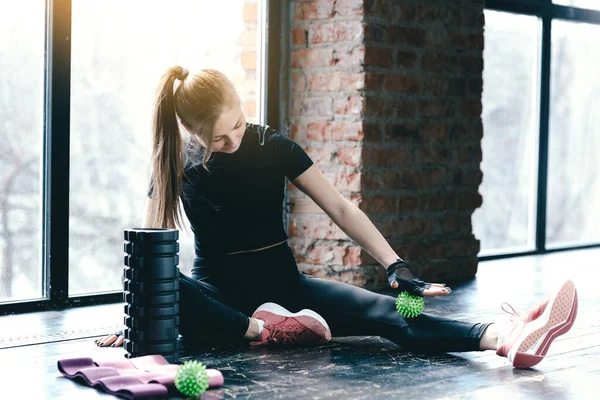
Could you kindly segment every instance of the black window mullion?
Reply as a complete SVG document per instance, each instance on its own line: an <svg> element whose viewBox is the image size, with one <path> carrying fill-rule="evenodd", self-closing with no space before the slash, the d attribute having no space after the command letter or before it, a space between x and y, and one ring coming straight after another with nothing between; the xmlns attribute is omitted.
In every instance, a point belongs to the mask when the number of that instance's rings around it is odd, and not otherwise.
<svg viewBox="0 0 600 400"><path fill-rule="evenodd" d="M49 306L54 307L66 305L68 298L68 267L69 231L69 189L70 135L70 76L71 54L71 0L49 0L48 9L46 82L45 167L44 213L45 217L44 236L44 255L47 287L46 292L50 300Z"/></svg>
<svg viewBox="0 0 600 400"><path fill-rule="evenodd" d="M265 122L277 130L281 130L282 124L280 113L280 97L282 66L284 61L282 55L282 7L286 7L286 5L282 5L280 1L274 0L265 0L267 13L266 18L267 25L265 34L267 43L264 70L266 79L263 103L265 108Z"/></svg>
<svg viewBox="0 0 600 400"><path fill-rule="evenodd" d="M532 0L528 1L518 0L487 0L485 4L486 9L508 12L510 12L527 15L541 15L549 0Z"/></svg>
<svg viewBox="0 0 600 400"><path fill-rule="evenodd" d="M551 43L551 38L552 16L545 12L542 18L542 43L541 60L540 83L540 109L539 132L538 161L538 172L536 226L536 251L546 251L546 227L547 199L548 159L549 123L550 95Z"/></svg>
<svg viewBox="0 0 600 400"><path fill-rule="evenodd" d="M552 5L551 8L552 9L551 13L553 18L563 19L573 21L590 23L595 24L600 24L600 11L596 10L583 9L574 7L563 6L559 5Z"/></svg>

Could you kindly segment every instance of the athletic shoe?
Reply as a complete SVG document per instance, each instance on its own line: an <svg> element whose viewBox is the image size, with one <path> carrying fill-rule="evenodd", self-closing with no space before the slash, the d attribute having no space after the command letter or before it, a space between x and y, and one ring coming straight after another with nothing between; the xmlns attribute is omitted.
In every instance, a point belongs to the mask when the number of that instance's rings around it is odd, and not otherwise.
<svg viewBox="0 0 600 400"><path fill-rule="evenodd" d="M577 291L574 284L571 280L566 280L549 298L526 312L517 314L511 306L507 304L512 310L511 312L503 308L507 312L513 314L510 325L505 329L501 329L498 340L497 354L508 358L515 368L529 368L539 363L545 356L553 340L559 336L569 331L573 324L577 314L578 302Z"/></svg>
<svg viewBox="0 0 600 400"><path fill-rule="evenodd" d="M272 303L265 303L255 310L252 316L253 318L264 321L264 327L261 333L258 341L250 343L254 346L268 344L296 344L313 343L318 344L328 342L331 338L331 332L325 320L318 314L312 310L304 309L296 313L292 313L278 304Z"/></svg>

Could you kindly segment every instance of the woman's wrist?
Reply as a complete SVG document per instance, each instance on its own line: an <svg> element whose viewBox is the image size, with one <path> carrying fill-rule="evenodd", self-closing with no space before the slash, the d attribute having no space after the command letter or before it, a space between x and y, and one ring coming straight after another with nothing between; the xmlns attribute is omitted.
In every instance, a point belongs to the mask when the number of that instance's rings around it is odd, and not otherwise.
<svg viewBox="0 0 600 400"><path fill-rule="evenodd" d="M399 262L399 261L403 261L403 259L397 256L395 257L386 258L383 264L382 265L384 269L389 270L390 267L395 264Z"/></svg>

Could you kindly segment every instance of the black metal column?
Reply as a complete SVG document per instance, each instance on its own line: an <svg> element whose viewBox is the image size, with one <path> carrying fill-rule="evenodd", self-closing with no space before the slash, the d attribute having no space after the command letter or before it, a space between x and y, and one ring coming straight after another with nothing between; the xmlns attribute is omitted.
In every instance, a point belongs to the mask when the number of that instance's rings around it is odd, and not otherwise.
<svg viewBox="0 0 600 400"><path fill-rule="evenodd" d="M71 33L71 0L50 0L48 6L48 27L46 79L45 164L43 212L45 218L43 237L45 282L47 286L45 291L53 307L59 307L66 304L68 297L68 284L69 214L70 111Z"/></svg>

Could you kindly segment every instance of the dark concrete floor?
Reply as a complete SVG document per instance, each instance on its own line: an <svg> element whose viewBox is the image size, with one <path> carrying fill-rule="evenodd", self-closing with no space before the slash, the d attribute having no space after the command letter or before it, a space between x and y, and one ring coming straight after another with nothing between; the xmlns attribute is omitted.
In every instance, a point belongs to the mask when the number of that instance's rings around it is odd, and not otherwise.
<svg viewBox="0 0 600 400"><path fill-rule="evenodd" d="M594 399L600 392L600 292L598 283L600 276L600 249L594 249L484 262L480 266L477 278L455 288L451 296L426 300L426 312L474 322L494 321L504 316L499 305L506 300L518 311L535 304L565 276L571 277L577 285L580 302L577 321L571 331L554 342L546 358L532 370L517 370L493 352L454 353L432 356L408 353L389 341L376 337L334 338L328 345L316 347L226 349L213 349L193 354L183 351L181 360L198 359L208 366L222 371L225 377L225 387L205 393L201 399L396 399L453 398ZM0 399L84 399L110 396L64 378L57 372L56 361L61 358L80 357L122 357L123 348L97 348L91 339L121 326L122 305L108 305L0 317Z"/></svg>

